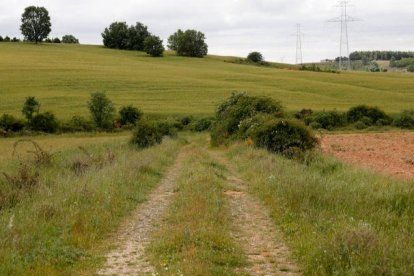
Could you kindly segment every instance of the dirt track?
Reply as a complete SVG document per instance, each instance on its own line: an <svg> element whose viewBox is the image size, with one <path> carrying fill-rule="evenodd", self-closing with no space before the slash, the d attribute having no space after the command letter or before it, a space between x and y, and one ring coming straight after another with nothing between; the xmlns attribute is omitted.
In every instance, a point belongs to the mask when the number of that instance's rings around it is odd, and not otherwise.
<svg viewBox="0 0 414 276"><path fill-rule="evenodd" d="M381 173L396 176L403 179L414 180L414 132L409 132L405 133L391 133L369 134L353 134L327 135L322 138L322 148L324 152L331 154L347 162L364 167L373 169Z"/></svg>

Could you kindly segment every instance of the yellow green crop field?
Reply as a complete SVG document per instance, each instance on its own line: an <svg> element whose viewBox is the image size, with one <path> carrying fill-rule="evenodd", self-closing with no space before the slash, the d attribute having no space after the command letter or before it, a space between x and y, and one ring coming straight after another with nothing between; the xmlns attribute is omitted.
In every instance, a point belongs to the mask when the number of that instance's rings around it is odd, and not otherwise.
<svg viewBox="0 0 414 276"><path fill-rule="evenodd" d="M345 110L351 106L359 104L366 104L378 106L388 112L397 112L414 106L414 74L378 73L346 73L338 74L309 72L244 65L226 62L233 58L227 57L209 56L203 59L178 57L168 52L164 58L152 58L141 52L104 49L99 46L10 43L0 43L0 113L19 115L25 96L35 96L40 100L42 111L52 111L60 118L64 119L76 115L88 115L86 104L91 92L105 91L118 107L128 104L136 105L149 114L171 115L178 114L209 114L214 112L216 105L235 91L245 91L253 95L265 95L282 101L288 110L294 111L305 107L316 110L329 109Z"/></svg>

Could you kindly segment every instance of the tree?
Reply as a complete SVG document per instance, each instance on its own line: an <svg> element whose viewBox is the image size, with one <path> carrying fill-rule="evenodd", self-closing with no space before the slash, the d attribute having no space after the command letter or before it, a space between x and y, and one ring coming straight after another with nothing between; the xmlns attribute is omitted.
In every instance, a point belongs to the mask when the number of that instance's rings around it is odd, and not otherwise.
<svg viewBox="0 0 414 276"><path fill-rule="evenodd" d="M132 106L133 105L128 105L130 106L125 106L121 108L119 112L120 116L120 121L122 125L126 125L130 124L132 125L136 125L137 121L139 121L142 116L142 112L137 108Z"/></svg>
<svg viewBox="0 0 414 276"><path fill-rule="evenodd" d="M104 46L108 48L122 49L126 49L128 44L128 27L126 23L127 22L114 22L108 27L110 28L106 28L102 34Z"/></svg>
<svg viewBox="0 0 414 276"><path fill-rule="evenodd" d="M205 42L205 35L201 32L194 30L186 30L184 33L182 30L178 30L177 32L170 36L168 42L168 46L171 50L175 50L179 56L199 57L203 57L207 55L208 51L208 46Z"/></svg>
<svg viewBox="0 0 414 276"><path fill-rule="evenodd" d="M36 113L38 114L40 109L40 104L36 99L35 97L27 97L23 106L22 113L26 118L29 122L33 118L33 114Z"/></svg>
<svg viewBox="0 0 414 276"><path fill-rule="evenodd" d="M151 36L146 26L141 23L137 22L135 26L131 26L128 28L127 49L131 50L142 51L144 50L144 42L147 37Z"/></svg>
<svg viewBox="0 0 414 276"><path fill-rule="evenodd" d="M163 45L163 42L159 37L152 35L148 37L147 37L144 42L144 48L145 52L153 57L158 57L162 56L165 49Z"/></svg>
<svg viewBox="0 0 414 276"><path fill-rule="evenodd" d="M110 129L112 126L112 120L114 116L115 108L112 102L106 95L104 92L97 92L91 94L91 98L88 104L89 109L91 113L92 118L96 125L98 127L102 129Z"/></svg>
<svg viewBox="0 0 414 276"><path fill-rule="evenodd" d="M11 40L9 36L7 36L4 38L4 42L10 42Z"/></svg>
<svg viewBox="0 0 414 276"><path fill-rule="evenodd" d="M62 37L62 43L69 44L79 44L79 40L75 37L72 35L66 35Z"/></svg>
<svg viewBox="0 0 414 276"><path fill-rule="evenodd" d="M37 43L48 37L48 36L51 31L51 26L50 17L48 11L43 7L28 6L25 10L23 14L21 19L22 23L20 29L26 40Z"/></svg>
<svg viewBox="0 0 414 276"><path fill-rule="evenodd" d="M0 42L3 42L4 40L2 36L0 34Z"/></svg>
<svg viewBox="0 0 414 276"><path fill-rule="evenodd" d="M144 43L145 39L151 35L148 30L146 26L141 23L137 22L135 26L129 26L124 22L114 22L107 28L106 28L102 34L104 46L108 48L131 50L144 51Z"/></svg>
<svg viewBox="0 0 414 276"><path fill-rule="evenodd" d="M55 43L60 44L61 42L61 40L57 37L55 38L54 38L52 42Z"/></svg>
<svg viewBox="0 0 414 276"><path fill-rule="evenodd" d="M257 51L253 52L252 52L248 54L247 59L248 60L254 63L259 63L264 62L264 60L263 55L259 52L255 52Z"/></svg>

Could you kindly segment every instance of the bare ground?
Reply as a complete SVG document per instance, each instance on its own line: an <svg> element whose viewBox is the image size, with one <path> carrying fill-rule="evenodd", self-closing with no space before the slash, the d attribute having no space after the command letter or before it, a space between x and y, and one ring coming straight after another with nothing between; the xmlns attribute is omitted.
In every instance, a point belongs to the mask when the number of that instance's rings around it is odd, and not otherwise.
<svg viewBox="0 0 414 276"><path fill-rule="evenodd" d="M349 163L364 167L373 169L381 173L391 175L410 180L414 180L414 132L409 132L405 133L391 133L369 134L353 134L327 135L322 138L322 148L324 152L335 156Z"/></svg>
<svg viewBox="0 0 414 276"><path fill-rule="evenodd" d="M246 185L237 175L231 164L218 152L212 152L212 155L221 163L227 167L228 171L227 182L228 180L228 186L225 192L228 198L231 212L232 226L232 234L235 239L241 246L247 256L249 266L237 273L246 273L250 275L301 275L298 267L292 259L288 248L284 241L282 233L276 228L267 209L257 200L248 194Z"/></svg>
<svg viewBox="0 0 414 276"><path fill-rule="evenodd" d="M106 255L107 260L104 268L98 271L98 275L153 275L156 273L155 268L151 265L146 257L145 251L151 240L152 234L162 221L163 214L167 211L173 196L176 185L176 180L186 155L186 151L184 148L179 154L173 166L169 168L165 176L159 185L148 197L147 201L138 207L136 211L126 220L124 224L120 226L119 231L115 236L113 243L116 249Z"/></svg>

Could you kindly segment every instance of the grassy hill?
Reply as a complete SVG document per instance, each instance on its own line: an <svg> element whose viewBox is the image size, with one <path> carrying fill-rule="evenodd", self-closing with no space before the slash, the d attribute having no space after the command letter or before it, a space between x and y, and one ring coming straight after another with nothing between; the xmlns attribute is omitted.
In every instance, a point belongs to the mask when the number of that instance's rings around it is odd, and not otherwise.
<svg viewBox="0 0 414 276"><path fill-rule="evenodd" d="M412 107L414 100L414 76L405 74L393 74L347 73L337 74L306 72L259 67L230 63L233 58L212 56L202 59L196 59L177 57L168 52L165 58L152 58L140 52L112 50L97 46L69 45L36 45L20 43L0 43L0 113L11 113L19 116L23 100L29 95L38 97L42 104L42 111L54 111L60 118L67 118L75 114L84 115L88 112L86 106L90 93L105 90L118 107L127 104L133 104L142 108L145 113L165 115L174 114L205 114L213 112L217 104L233 91L246 91L254 95L266 95L281 100L289 110L297 110L306 106L315 110L332 109L344 110L353 105L364 103L378 106L389 112L396 112Z"/></svg>

